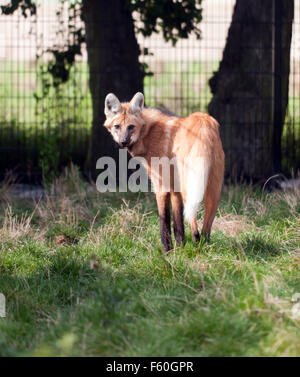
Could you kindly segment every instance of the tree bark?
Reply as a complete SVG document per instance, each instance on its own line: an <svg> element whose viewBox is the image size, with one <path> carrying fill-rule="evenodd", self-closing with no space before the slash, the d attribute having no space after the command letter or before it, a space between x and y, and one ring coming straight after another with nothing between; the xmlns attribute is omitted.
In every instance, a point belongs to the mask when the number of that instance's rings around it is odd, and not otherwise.
<svg viewBox="0 0 300 377"><path fill-rule="evenodd" d="M235 6L231 24L219 69L209 81L213 97L209 105L209 113L215 117L221 124L221 135L226 156L226 174L231 176L260 179L270 176L273 171L273 153L272 149L274 120L274 96L274 10L275 0L237 0ZM284 121L288 98L289 67L291 36L294 5L292 1L282 1L283 5L282 22L282 62L281 66L282 90L282 123Z"/></svg>
<svg viewBox="0 0 300 377"><path fill-rule="evenodd" d="M103 125L105 119L104 114L104 104L105 96L110 92L114 92L121 101L128 101L138 91L143 91L143 76L140 68L139 59L139 47L135 35L132 15L127 5L127 1L121 0L83 0L83 8L82 12L86 30L86 40L90 77L90 87L93 105L93 121L89 152L87 159L86 168L90 175L95 178L97 174L96 167L96 160L102 156L112 156L118 164L118 148L108 133Z"/></svg>

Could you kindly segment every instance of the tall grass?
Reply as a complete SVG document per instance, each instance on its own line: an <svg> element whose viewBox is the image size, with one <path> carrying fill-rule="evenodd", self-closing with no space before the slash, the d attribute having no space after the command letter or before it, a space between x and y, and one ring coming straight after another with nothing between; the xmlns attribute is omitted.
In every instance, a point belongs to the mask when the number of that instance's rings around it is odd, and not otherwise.
<svg viewBox="0 0 300 377"><path fill-rule="evenodd" d="M161 356L300 356L300 314L292 298L300 289L300 191L296 188L286 191L267 193L250 186L228 186L224 188L210 244L194 245L188 228L186 246L174 249L166 258L162 258L156 205L152 194L99 194L94 187L81 179L78 169L72 167L51 185L40 200L19 199L8 185L2 190L7 193L0 196L0 291L5 294L7 303L7 317L0 319L0 355L52 355ZM203 214L199 213L199 226Z"/></svg>

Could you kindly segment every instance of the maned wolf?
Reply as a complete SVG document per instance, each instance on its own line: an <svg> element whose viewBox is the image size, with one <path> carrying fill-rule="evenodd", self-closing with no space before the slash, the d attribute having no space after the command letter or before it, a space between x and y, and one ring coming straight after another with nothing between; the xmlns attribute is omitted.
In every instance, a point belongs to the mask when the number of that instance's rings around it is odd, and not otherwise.
<svg viewBox="0 0 300 377"><path fill-rule="evenodd" d="M223 180L224 170L224 154L219 134L219 123L209 115L199 112L183 117L167 114L155 108L144 108L144 97L142 93L136 93L130 103L121 103L115 95L111 93L106 96L105 103L105 110L106 120L104 125L112 135L115 141L122 147L126 147L131 155L135 157L140 156L145 159L149 176L154 187L160 220L161 239L164 253L172 249L170 210L170 199L172 204L174 233L177 246L185 242L183 214L191 226L193 241L200 240L196 217L200 203L204 199L205 214L201 234L209 241L212 224L218 207ZM153 166L152 161L156 158L173 161L170 176L170 184L167 189L164 183L163 168L160 164ZM179 181L179 189L175 190L176 176Z"/></svg>

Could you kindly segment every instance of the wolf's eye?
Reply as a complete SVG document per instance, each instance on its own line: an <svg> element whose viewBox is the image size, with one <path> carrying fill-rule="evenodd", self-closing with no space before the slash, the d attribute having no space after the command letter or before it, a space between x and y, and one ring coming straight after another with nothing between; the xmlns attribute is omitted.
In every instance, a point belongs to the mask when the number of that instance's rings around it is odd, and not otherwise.
<svg viewBox="0 0 300 377"><path fill-rule="evenodd" d="M135 125L129 125L128 128L129 131L133 131L135 129Z"/></svg>
<svg viewBox="0 0 300 377"><path fill-rule="evenodd" d="M119 130L120 129L120 125L114 125L115 130Z"/></svg>

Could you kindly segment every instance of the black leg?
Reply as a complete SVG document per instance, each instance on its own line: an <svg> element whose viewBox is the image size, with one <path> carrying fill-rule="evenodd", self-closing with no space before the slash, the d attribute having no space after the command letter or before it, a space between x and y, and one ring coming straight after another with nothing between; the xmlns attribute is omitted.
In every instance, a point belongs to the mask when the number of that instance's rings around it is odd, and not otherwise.
<svg viewBox="0 0 300 377"><path fill-rule="evenodd" d="M192 238L194 242L199 242L200 240L200 235L198 229L196 231L192 232Z"/></svg>
<svg viewBox="0 0 300 377"><path fill-rule="evenodd" d="M169 193L165 193L161 194L161 193L156 195L157 202L160 220L160 228L161 240L163 248L164 253L172 249L173 248L172 243L171 230L170 207L170 195Z"/></svg>
<svg viewBox="0 0 300 377"><path fill-rule="evenodd" d="M210 232L206 232L202 231L201 234L201 238L204 238L205 242L210 242Z"/></svg>
<svg viewBox="0 0 300 377"><path fill-rule="evenodd" d="M184 225L183 214L183 205L180 193L172 193L171 196L173 215L173 226L176 243L178 246L185 243Z"/></svg>

